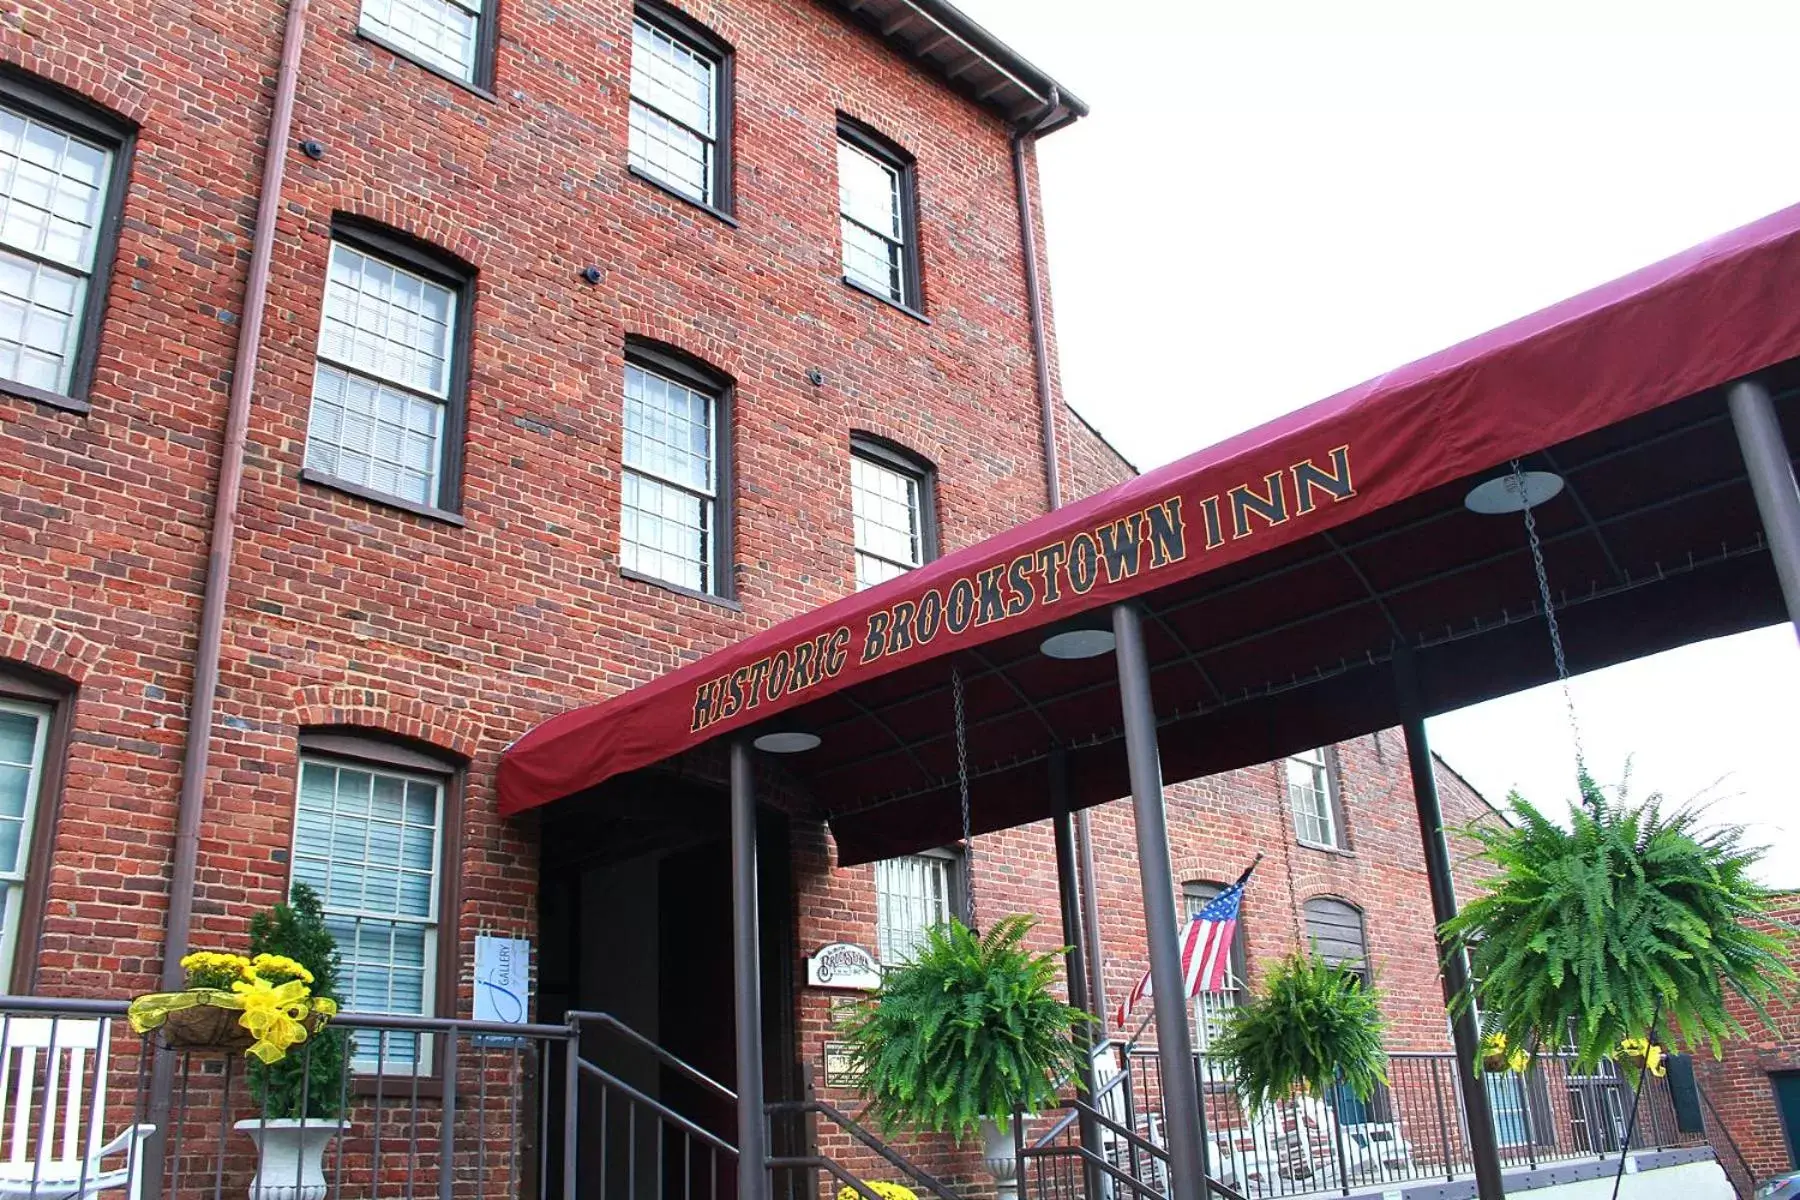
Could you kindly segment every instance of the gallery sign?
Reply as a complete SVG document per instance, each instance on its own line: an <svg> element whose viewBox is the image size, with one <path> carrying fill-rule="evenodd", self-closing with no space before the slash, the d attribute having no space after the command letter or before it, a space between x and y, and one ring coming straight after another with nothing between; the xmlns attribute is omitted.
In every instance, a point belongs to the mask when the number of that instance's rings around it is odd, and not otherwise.
<svg viewBox="0 0 1800 1200"><path fill-rule="evenodd" d="M823 945L807 961L807 984L813 987L852 990L871 991L879 987L881 980L881 967L867 950L854 944L840 942Z"/></svg>

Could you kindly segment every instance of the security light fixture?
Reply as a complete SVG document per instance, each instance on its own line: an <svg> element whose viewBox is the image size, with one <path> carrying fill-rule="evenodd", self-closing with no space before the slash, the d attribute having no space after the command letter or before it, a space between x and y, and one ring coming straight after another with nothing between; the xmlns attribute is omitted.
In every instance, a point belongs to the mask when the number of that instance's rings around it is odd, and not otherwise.
<svg viewBox="0 0 1800 1200"><path fill-rule="evenodd" d="M1497 515L1519 513L1542 504L1558 495L1566 484L1560 475L1545 471L1525 471L1516 476L1511 473L1494 477L1476 486L1467 493L1464 504L1472 512L1484 515Z"/></svg>
<svg viewBox="0 0 1800 1200"><path fill-rule="evenodd" d="M775 730L756 736L752 743L756 749L773 754L793 754L812 750L819 746L822 740L817 734L801 730Z"/></svg>

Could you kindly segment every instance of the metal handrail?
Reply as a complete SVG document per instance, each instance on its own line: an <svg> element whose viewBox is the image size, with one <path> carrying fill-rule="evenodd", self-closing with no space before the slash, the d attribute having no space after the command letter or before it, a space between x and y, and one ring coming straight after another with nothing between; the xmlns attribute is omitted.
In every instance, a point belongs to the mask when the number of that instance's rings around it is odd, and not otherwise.
<svg viewBox="0 0 1800 1200"><path fill-rule="evenodd" d="M1080 1110L1072 1106L1069 1113L1060 1119L1032 1145L1033 1149L1046 1146L1079 1120ZM1097 1088L1093 1099L1096 1103L1127 1083L1128 1071L1120 1071L1104 1085Z"/></svg>
<svg viewBox="0 0 1800 1200"><path fill-rule="evenodd" d="M811 1112L828 1118L853 1137L897 1169L909 1175L922 1184L940 1200L962 1200L953 1191L931 1174L915 1164L876 1136L857 1121L825 1101L814 1097L807 1100L770 1102L764 1109L771 1114Z"/></svg>
<svg viewBox="0 0 1800 1200"><path fill-rule="evenodd" d="M610 1014L598 1011L576 1010L567 1014L568 1030L578 1030L581 1026L591 1024L609 1028L687 1078L701 1085L720 1097L735 1103L737 1099L736 1092L699 1070Z"/></svg>
<svg viewBox="0 0 1800 1200"><path fill-rule="evenodd" d="M643 1105L656 1115L690 1135L696 1136L735 1157L738 1153L737 1148L715 1134L678 1113L662 1102L650 1096L599 1067L583 1059L577 1059L580 1069L583 1073L622 1093L634 1102Z"/></svg>

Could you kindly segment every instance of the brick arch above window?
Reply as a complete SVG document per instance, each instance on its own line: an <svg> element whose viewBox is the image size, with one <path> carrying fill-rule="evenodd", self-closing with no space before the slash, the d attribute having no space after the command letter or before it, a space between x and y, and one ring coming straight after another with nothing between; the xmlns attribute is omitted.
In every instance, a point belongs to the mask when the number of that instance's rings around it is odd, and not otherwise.
<svg viewBox="0 0 1800 1200"><path fill-rule="evenodd" d="M726 384L734 384L742 373L742 347L733 342L699 330L686 321L658 313L634 313L634 325L625 331L623 342L623 356L629 360L633 351L640 348L685 360L691 366L716 375Z"/></svg>
<svg viewBox="0 0 1800 1200"><path fill-rule="evenodd" d="M402 740L460 765L475 758L481 741L482 726L468 714L444 710L412 698L395 699L377 688L351 685L315 685L298 690L293 701L294 723L304 731L331 729L354 731L379 740Z"/></svg>
<svg viewBox="0 0 1800 1200"><path fill-rule="evenodd" d="M50 623L16 613L0 616L0 661L11 661L66 680L73 686L80 686L101 656L102 648L79 633Z"/></svg>

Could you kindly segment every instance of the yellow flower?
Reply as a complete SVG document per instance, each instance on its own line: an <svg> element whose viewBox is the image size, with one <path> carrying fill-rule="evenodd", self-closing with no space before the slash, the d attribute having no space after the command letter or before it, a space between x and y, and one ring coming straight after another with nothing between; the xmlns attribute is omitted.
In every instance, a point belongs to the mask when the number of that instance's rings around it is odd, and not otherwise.
<svg viewBox="0 0 1800 1200"><path fill-rule="evenodd" d="M1634 1063L1639 1063L1655 1077L1662 1077L1666 1074L1665 1053L1661 1046L1650 1042L1647 1038L1627 1038L1622 1040L1619 1047L1621 1056Z"/></svg>
<svg viewBox="0 0 1800 1200"><path fill-rule="evenodd" d="M916 1193L901 1184L882 1181L867 1183L868 1190L883 1200L917 1200ZM854 1187L845 1186L838 1192L836 1200L865 1200L861 1192Z"/></svg>
<svg viewBox="0 0 1800 1200"><path fill-rule="evenodd" d="M209 951L199 951L188 954L180 960L180 965L183 969L190 970L205 968L237 971L241 973L249 968L251 962L242 955Z"/></svg>
<svg viewBox="0 0 1800 1200"><path fill-rule="evenodd" d="M246 973L247 977L252 978L280 975L296 978L308 985L315 982L314 976L306 967L290 957L265 953L256 955L249 963L249 969Z"/></svg>

